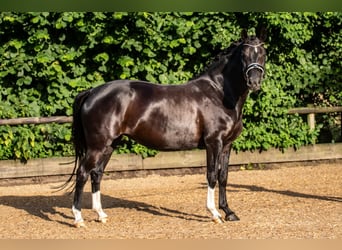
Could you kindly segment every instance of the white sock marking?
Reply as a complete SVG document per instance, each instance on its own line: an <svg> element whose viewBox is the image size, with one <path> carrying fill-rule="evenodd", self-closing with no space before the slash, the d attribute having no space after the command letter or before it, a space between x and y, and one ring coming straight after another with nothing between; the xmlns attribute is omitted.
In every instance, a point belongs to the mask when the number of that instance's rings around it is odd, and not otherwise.
<svg viewBox="0 0 342 250"><path fill-rule="evenodd" d="M213 218L217 218L221 217L220 213L217 210L215 206L215 188L211 188L208 186L207 202L207 206L208 210L212 213L213 217Z"/></svg>
<svg viewBox="0 0 342 250"><path fill-rule="evenodd" d="M75 219L75 223L78 223L83 222L83 217L82 219L81 211L77 209L73 206L72 207L72 211L74 215Z"/></svg>
<svg viewBox="0 0 342 250"><path fill-rule="evenodd" d="M106 213L105 214L102 208L101 199L101 195L100 191L96 191L98 192L92 193L92 209L97 212L98 216L99 216L99 220L103 219L108 217Z"/></svg>

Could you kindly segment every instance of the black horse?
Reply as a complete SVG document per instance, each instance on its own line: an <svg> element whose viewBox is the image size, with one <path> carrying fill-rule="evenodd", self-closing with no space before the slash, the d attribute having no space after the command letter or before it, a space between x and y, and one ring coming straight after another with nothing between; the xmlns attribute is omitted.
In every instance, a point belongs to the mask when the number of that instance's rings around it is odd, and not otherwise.
<svg viewBox="0 0 342 250"><path fill-rule="evenodd" d="M218 54L213 61L201 75L182 85L161 85L135 80L120 80L109 82L95 88L79 93L74 102L73 125L73 136L76 155L76 161L73 173L77 175L72 210L75 217L75 227L85 226L81 213L82 194L87 178L91 175L93 209L98 213L99 221L106 222L107 216L102 210L100 194L100 184L103 173L113 151L122 141L122 137L125 135L148 147L160 150L181 150L197 148L205 148L207 159L207 178L208 184L207 207L216 222L223 222L220 214L215 207L214 192L217 180L219 184L219 208L225 212L225 220L231 221L240 220L233 211L229 209L226 197L226 190L228 170L228 164L232 143L242 131L242 109L249 92L259 90L263 78L266 52L263 46L265 39L265 31L261 30L259 36L248 36L246 31L243 31L241 40L233 43L229 47Z"/></svg>

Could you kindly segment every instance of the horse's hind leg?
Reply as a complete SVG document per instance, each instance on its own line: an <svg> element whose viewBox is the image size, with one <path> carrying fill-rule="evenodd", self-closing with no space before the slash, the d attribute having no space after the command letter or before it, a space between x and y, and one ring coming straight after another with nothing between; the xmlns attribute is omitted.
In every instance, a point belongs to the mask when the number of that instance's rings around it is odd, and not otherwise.
<svg viewBox="0 0 342 250"><path fill-rule="evenodd" d="M83 195L83 190L86 183L90 174L91 174L92 182L95 185L92 185L92 190L99 191L100 182L102 177L103 170L109 159L111 151L109 150L102 151L88 149L86 154L80 162L80 165L77 171L76 183L75 190L74 199L72 209L73 213L75 217L75 221L74 223L76 227L85 227L84 221L81 214L82 201ZM95 203L100 212L102 210L100 200L100 196L98 192L95 196L93 191L93 197L97 199ZM106 215L101 213L102 217ZM100 204L100 207L97 205ZM110 153L107 152L110 151ZM92 180L95 179L95 181Z"/></svg>
<svg viewBox="0 0 342 250"><path fill-rule="evenodd" d="M91 174L92 195L92 208L98 215L98 221L105 223L107 222L107 214L103 211L101 201L100 185L102 178L104 170L110 158L113 151L113 147L108 147L105 152L102 156L98 163L96 168L91 171L90 176Z"/></svg>
<svg viewBox="0 0 342 250"><path fill-rule="evenodd" d="M89 172L86 167L87 158L86 156L80 160L80 164L77 170L76 177L76 183L73 203L72 210L75 219L74 224L77 227L85 227L84 221L81 214L81 210L84 186L87 181L89 174Z"/></svg>

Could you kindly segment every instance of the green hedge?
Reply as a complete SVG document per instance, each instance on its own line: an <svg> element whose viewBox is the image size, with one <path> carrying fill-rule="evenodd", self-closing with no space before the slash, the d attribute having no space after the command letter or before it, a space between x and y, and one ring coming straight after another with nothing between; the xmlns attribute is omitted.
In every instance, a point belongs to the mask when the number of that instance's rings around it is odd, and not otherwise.
<svg viewBox="0 0 342 250"><path fill-rule="evenodd" d="M0 118L65 115L71 115L73 99L78 92L114 79L140 79L155 82L177 84L182 83L197 75L219 51L238 39L242 28L248 28L252 34L257 25L263 24L267 27L269 36L267 42L268 58L266 68L267 75L262 88L258 95L252 94L245 105L244 112L244 122L245 128L241 136L234 144L234 150L266 150L271 147L283 148L300 146L312 143L316 140L320 130L324 125L334 125L334 116L324 116L314 132L310 132L304 117L286 114L289 108L304 106L310 103L320 106L342 105L341 71L342 45L341 27L342 13L149 13L145 12L133 13L107 13L73 12L51 13L46 12L32 13L0 12ZM65 156L73 154L70 124L58 125L45 125L0 126L0 159L26 159L38 157ZM134 152L146 156L155 153L127 139L127 143L117 152Z"/></svg>

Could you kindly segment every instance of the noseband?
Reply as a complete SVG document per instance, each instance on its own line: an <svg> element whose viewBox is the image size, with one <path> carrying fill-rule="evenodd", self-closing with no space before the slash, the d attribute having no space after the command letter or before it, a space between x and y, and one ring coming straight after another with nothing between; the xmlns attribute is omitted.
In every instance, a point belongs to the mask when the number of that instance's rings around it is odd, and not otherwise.
<svg viewBox="0 0 342 250"><path fill-rule="evenodd" d="M257 63L252 63L247 66L245 74L248 79L248 74L250 70L255 69L257 69L261 71L262 75L264 74L264 68L261 64Z"/></svg>
<svg viewBox="0 0 342 250"><path fill-rule="evenodd" d="M261 71L261 72L263 76L265 69L264 71L264 67L260 64L256 62L249 64L246 68L246 69L245 73L246 79L248 79L248 75L249 71L253 69L257 69ZM248 43L244 44L243 45L255 48L256 49L258 47L263 45L265 43L260 43L256 45L246 44Z"/></svg>

